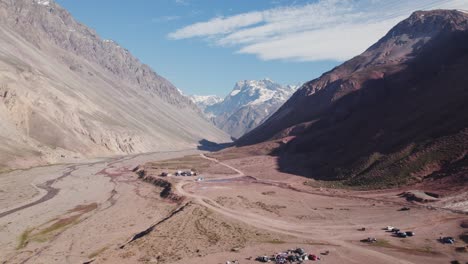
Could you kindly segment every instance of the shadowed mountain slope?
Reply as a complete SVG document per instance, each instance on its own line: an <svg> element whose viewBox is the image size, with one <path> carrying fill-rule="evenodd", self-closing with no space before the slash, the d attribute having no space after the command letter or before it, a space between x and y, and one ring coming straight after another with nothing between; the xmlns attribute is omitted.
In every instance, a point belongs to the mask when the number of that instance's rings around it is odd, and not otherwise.
<svg viewBox="0 0 468 264"><path fill-rule="evenodd" d="M445 176L457 176L458 181L466 182L466 155L468 151L468 35L468 14L460 11L436 10L415 12L407 19L398 24L384 37L362 54L348 61L317 79L307 83L297 92L273 115L259 127L237 141L238 146L250 145L271 140L282 139L282 146L275 151L279 158L280 170L319 179L342 181L348 185L389 186Z"/></svg>

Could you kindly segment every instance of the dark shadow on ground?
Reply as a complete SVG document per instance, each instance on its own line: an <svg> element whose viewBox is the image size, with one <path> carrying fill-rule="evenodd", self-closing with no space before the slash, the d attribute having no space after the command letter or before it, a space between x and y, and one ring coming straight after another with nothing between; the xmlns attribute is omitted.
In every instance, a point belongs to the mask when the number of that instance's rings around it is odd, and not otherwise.
<svg viewBox="0 0 468 264"><path fill-rule="evenodd" d="M232 142L228 143L220 143L212 142L208 140L204 139L203 139L198 142L198 146L197 148L198 150L215 152L215 151L219 151L225 148L232 146L233 144Z"/></svg>

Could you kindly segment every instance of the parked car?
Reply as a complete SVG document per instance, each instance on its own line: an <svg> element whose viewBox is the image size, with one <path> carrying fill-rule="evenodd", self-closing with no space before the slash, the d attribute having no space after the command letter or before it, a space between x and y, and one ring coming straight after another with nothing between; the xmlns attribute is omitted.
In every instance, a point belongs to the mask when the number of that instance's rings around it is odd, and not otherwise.
<svg viewBox="0 0 468 264"><path fill-rule="evenodd" d="M266 256L260 256L258 257L254 260L261 262L269 262L270 260L270 258Z"/></svg>
<svg viewBox="0 0 468 264"><path fill-rule="evenodd" d="M404 232L397 232L396 235L401 238L406 238L407 236L408 235Z"/></svg>
<svg viewBox="0 0 468 264"><path fill-rule="evenodd" d="M305 252L303 248L297 248L295 251L295 253L300 254L298 255L303 255Z"/></svg>
<svg viewBox="0 0 468 264"><path fill-rule="evenodd" d="M441 237L440 240L442 243L447 244L453 244L455 243L455 239L452 237Z"/></svg>
<svg viewBox="0 0 468 264"><path fill-rule="evenodd" d="M361 241L369 243L373 243L377 242L377 239L372 237L368 237L367 239L361 240Z"/></svg>
<svg viewBox="0 0 468 264"><path fill-rule="evenodd" d="M408 232L405 232L407 236L414 236L415 234L415 233L411 231L406 231Z"/></svg>

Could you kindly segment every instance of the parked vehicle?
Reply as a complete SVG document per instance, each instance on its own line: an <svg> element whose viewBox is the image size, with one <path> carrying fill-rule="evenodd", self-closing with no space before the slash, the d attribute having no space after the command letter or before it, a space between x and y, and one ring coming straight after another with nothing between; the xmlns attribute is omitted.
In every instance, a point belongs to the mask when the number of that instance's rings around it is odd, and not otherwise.
<svg viewBox="0 0 468 264"><path fill-rule="evenodd" d="M303 255L305 252L303 248L297 248L295 251L295 253L300 254L298 255Z"/></svg>
<svg viewBox="0 0 468 264"><path fill-rule="evenodd" d="M377 242L377 239L372 237L368 237L367 239L361 240L361 241L369 243L373 243Z"/></svg>
<svg viewBox="0 0 468 264"><path fill-rule="evenodd" d="M408 232L405 232L407 236L414 236L415 235L414 232L410 231L406 231Z"/></svg>
<svg viewBox="0 0 468 264"><path fill-rule="evenodd" d="M270 258L266 256L260 256L258 257L254 260L261 262L265 262L265 263L270 261Z"/></svg>
<svg viewBox="0 0 468 264"><path fill-rule="evenodd" d="M401 238L406 238L407 236L408 235L404 232L397 232L396 235Z"/></svg>
<svg viewBox="0 0 468 264"><path fill-rule="evenodd" d="M447 244L453 244L455 243L455 239L452 237L442 237L439 239L442 243Z"/></svg>

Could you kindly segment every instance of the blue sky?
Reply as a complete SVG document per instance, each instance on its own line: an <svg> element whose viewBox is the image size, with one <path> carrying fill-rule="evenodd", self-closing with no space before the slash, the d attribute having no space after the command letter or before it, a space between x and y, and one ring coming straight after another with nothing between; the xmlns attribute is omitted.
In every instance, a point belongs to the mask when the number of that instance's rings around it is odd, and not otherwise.
<svg viewBox="0 0 468 264"><path fill-rule="evenodd" d="M226 96L238 80L269 78L283 84L295 84L313 79L349 58L359 54L385 34L392 26L415 10L439 8L468 9L468 0L414 0L410 1L388 0L326 0L304 1L268 0L136 0L129 1L103 0L55 0L61 5L71 12L77 20L96 30L102 38L114 40L130 51L143 62L149 65L159 74L165 77L187 94L207 95L212 94Z"/></svg>

